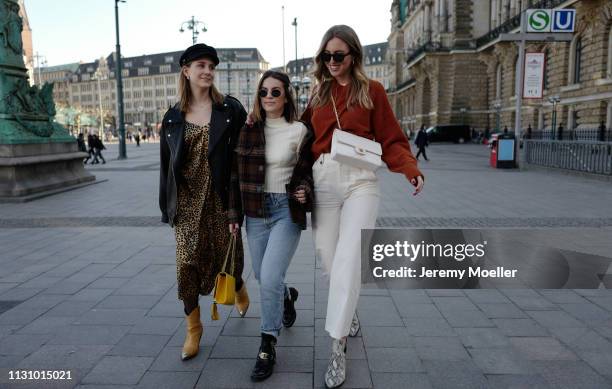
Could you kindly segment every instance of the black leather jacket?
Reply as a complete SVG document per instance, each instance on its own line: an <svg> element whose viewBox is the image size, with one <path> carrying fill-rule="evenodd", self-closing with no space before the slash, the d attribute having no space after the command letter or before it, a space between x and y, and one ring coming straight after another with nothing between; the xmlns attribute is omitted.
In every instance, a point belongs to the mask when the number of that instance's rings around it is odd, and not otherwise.
<svg viewBox="0 0 612 389"><path fill-rule="evenodd" d="M246 119L246 113L241 103L233 97L226 95L223 104L214 104L212 110L209 133L208 163L211 169L213 188L219 196L226 210L231 200L240 198L238 182L230 182L231 170L231 163L234 155L239 133ZM185 120L184 115L176 105L167 111L163 118L160 136L160 173L159 204L162 215L161 221L174 226L177 209L178 189L184 179L181 174L184 161L184 128Z"/></svg>

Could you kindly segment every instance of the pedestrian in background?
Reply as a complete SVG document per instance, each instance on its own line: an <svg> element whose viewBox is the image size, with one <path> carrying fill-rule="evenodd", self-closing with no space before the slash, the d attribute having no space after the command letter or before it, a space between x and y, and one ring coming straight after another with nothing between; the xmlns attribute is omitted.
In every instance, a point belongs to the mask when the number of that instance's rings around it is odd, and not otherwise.
<svg viewBox="0 0 612 389"><path fill-rule="evenodd" d="M426 154L426 148L428 145L428 137L424 125L422 125L416 137L415 142L416 147L417 145L418 151L416 157L417 161L418 160L420 155L422 154L425 160L429 161Z"/></svg>
<svg viewBox="0 0 612 389"><path fill-rule="evenodd" d="M421 191L423 184L423 176L417 167L417 162L411 152L408 140L403 133L390 105L384 87L378 82L367 78L363 64L363 49L353 28L343 25L332 26L325 34L315 57L315 84L310 104L301 118L313 126L315 138L312 149L314 159L313 172L315 191L315 205L313 219L313 232L317 256L321 261L323 273L330 280L325 329L333 339L331 356L325 375L325 385L329 388L336 388L343 384L346 378L346 338L357 334L360 326L356 311L360 291L361 273L360 243L361 230L375 227L380 197L378 182L375 172L332 160L330 152L334 130L340 128L355 135L379 142L382 147L382 159L391 171L404 174L416 188L415 195Z"/></svg>
<svg viewBox="0 0 612 389"><path fill-rule="evenodd" d="M141 133L142 135L141 129L138 129L136 133L134 138L136 142L137 147L140 147Z"/></svg>
<svg viewBox="0 0 612 389"><path fill-rule="evenodd" d="M88 155L86 159L84 161L85 164L92 158L95 156L94 145L94 139L92 134L88 134L87 140L87 144L88 150L87 148ZM93 165L93 161L92 159L92 163Z"/></svg>
<svg viewBox="0 0 612 389"><path fill-rule="evenodd" d="M91 163L99 163L99 159L103 160L102 161L102 164L105 164L106 162L102 154L102 150L105 150L106 148L101 140L96 133L93 136L95 154L94 157L94 161Z"/></svg>
<svg viewBox="0 0 612 389"><path fill-rule="evenodd" d="M267 378L272 374L276 359L275 346L282 327L292 327L297 316L294 304L298 297L298 290L285 284L285 275L299 243L301 231L306 228L306 213L312 210L313 197L312 160L311 148L313 136L302 122L297 121L296 103L291 93L292 88L289 78L285 73L270 70L265 72L259 82L252 115L253 124L241 131L237 149L237 161L233 170L239 179L243 209L246 219L246 231L254 274L260 286L261 316L261 342L255 365L251 374L252 380L259 381Z"/></svg>
<svg viewBox="0 0 612 389"><path fill-rule="evenodd" d="M233 274L236 280L236 292L235 307L242 318L246 314L249 302L246 284L242 278L244 258L240 229L234 227L242 218L238 180L231 180L231 167L240 130L245 122L246 112L238 100L230 96L223 97L214 84L215 69L219 62L217 52L213 47L203 44L196 44L186 49L180 57L179 92L179 102L165 113L162 123L160 146L160 180L159 203L162 215L162 222L169 223L175 229L178 297L183 303L187 326L186 335L181 354L183 361L198 354L203 329L200 317L199 295L209 295L214 287L216 275L222 270L225 257L233 234L236 240Z"/></svg>

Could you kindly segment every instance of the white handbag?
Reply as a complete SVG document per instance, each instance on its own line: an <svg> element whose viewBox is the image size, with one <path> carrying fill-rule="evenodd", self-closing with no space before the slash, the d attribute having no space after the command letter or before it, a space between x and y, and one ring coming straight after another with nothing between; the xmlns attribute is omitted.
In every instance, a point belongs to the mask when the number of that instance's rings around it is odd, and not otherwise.
<svg viewBox="0 0 612 389"><path fill-rule="evenodd" d="M359 168L375 171L382 165L381 154L382 156L382 148L379 143L368 139L342 130L333 96L331 96L334 112L337 120L338 128L334 130L331 148L331 158L336 161Z"/></svg>

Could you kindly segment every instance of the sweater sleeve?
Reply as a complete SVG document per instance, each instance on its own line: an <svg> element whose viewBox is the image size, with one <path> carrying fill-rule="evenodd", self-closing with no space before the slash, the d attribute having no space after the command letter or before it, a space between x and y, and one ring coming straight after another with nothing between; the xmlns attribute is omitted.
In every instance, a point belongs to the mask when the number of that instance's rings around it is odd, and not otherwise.
<svg viewBox="0 0 612 389"><path fill-rule="evenodd" d="M373 99L374 108L372 115L372 125L376 141L380 143L382 147L382 159L392 172L402 173L410 180L419 176L424 177L417 166L417 162L411 151L409 143L402 131L388 100L383 86L378 81L370 81L371 95Z"/></svg>

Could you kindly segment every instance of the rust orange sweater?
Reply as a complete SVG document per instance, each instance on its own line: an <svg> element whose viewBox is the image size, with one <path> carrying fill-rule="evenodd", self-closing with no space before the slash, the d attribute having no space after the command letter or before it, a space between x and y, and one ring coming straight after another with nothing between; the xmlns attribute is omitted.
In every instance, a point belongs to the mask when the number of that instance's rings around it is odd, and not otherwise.
<svg viewBox="0 0 612 389"><path fill-rule="evenodd" d="M382 159L391 171L404 174L409 180L418 176L423 176L417 166L417 162L411 151L410 146L397 121L389 103L384 87L378 81L370 80L369 85L369 93L375 108L369 110L357 105L347 110L346 102L350 85L342 86L334 81L332 91L336 104L342 130L379 142L382 147ZM315 160L323 153L330 153L333 131L338 127L331 101L325 106L317 108L307 108L301 119L311 123L314 130L315 138L312 148Z"/></svg>

